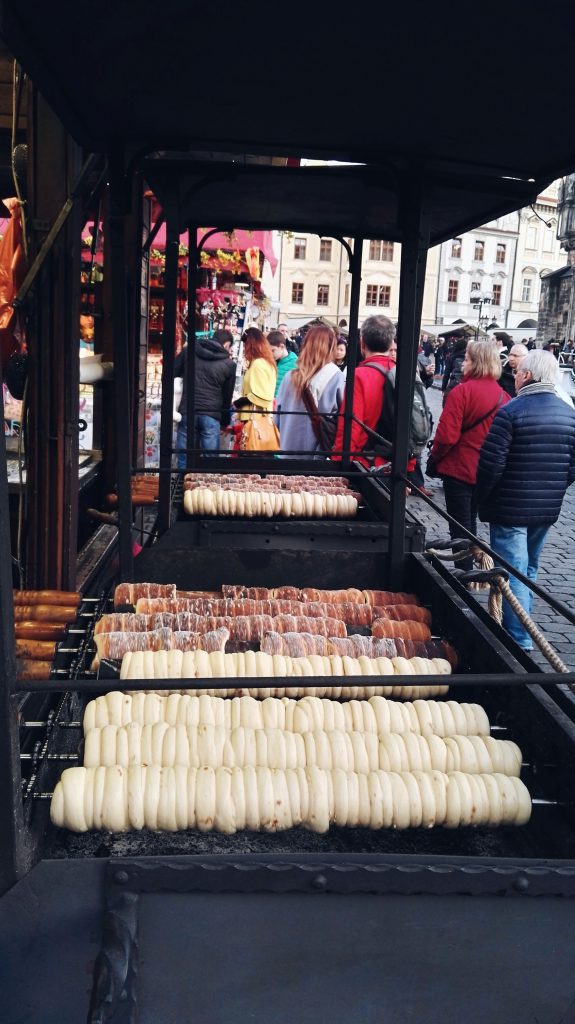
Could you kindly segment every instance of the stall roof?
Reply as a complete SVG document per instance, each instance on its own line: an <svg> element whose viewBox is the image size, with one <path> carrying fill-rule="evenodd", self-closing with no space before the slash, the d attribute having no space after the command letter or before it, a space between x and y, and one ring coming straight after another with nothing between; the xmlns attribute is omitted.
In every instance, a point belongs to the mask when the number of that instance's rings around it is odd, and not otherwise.
<svg viewBox="0 0 575 1024"><path fill-rule="evenodd" d="M337 17L331 4L293 1L276 34L270 34L274 6L260 1L222 0L216 4L190 4L186 0L142 1L104 0L89 7L60 0L4 0L0 17L0 33L74 137L90 150L103 150L115 142L125 143L131 156L140 150L189 151L348 160L366 164L387 178L391 199L369 194L374 182L362 179L365 168L347 168L358 173L359 197L343 184L319 206L333 205L337 218L315 218L350 234L399 238L398 183L407 167L419 167L433 186L429 201L433 215L432 240L437 241L533 200L550 180L575 169L575 135L565 130L562 96L571 92L571 33L541 29L541 19L517 0L503 4L488 0L470 18L446 0L427 5L356 3L352 17ZM281 203L280 167L262 167L259 189L268 174L275 213L266 215L264 194L240 217L224 204L226 188L212 192L214 216L204 213L198 222L250 227L285 226L312 227L311 205L319 197L303 178L293 178L299 192ZM525 59L536 53L538 65L554 70L525 100ZM304 211L295 225L295 210ZM555 7L554 24L561 18Z"/></svg>
<svg viewBox="0 0 575 1024"><path fill-rule="evenodd" d="M175 191L181 226L215 223L222 229L245 227L262 230L288 228L295 231L325 233L347 237L383 238L401 242L403 234L401 191L399 185L404 168L364 166L316 166L294 167L207 161L194 161L158 156L144 160L145 175L159 200L167 207L171 190ZM536 198L537 189L532 182L501 180L495 186L488 179L454 174L435 175L429 168L425 181L430 224L430 244L434 245L509 211L525 206Z"/></svg>

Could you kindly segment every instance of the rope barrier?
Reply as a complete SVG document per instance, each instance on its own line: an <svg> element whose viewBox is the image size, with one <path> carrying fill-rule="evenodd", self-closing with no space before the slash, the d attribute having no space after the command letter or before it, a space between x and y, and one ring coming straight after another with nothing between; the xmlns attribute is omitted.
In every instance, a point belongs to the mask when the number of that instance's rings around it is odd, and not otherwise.
<svg viewBox="0 0 575 1024"><path fill-rule="evenodd" d="M546 659L557 672L568 673L569 669L546 639L542 632L522 606L512 590L507 579L497 575L488 582L472 582L468 585L470 589L484 589L489 588L488 609L490 615L501 625L502 620L503 606L503 597L507 600L510 606ZM461 551L451 552L429 548L428 552L441 560L457 562L471 556L480 570L491 570L495 568L494 560L474 544Z"/></svg>
<svg viewBox="0 0 575 1024"><path fill-rule="evenodd" d="M568 673L569 669L552 647L513 593L508 581L496 576L492 583L492 591L495 590L499 593L502 607L502 598L505 597L514 612L525 627L527 631L556 672Z"/></svg>

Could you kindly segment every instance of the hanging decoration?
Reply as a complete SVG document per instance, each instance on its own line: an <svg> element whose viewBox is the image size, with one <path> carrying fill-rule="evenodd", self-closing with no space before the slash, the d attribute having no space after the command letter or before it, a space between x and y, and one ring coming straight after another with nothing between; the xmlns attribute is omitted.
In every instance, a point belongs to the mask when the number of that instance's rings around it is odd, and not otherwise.
<svg viewBox="0 0 575 1024"><path fill-rule="evenodd" d="M245 249L245 258L249 274L254 281L261 281L260 251L256 246Z"/></svg>

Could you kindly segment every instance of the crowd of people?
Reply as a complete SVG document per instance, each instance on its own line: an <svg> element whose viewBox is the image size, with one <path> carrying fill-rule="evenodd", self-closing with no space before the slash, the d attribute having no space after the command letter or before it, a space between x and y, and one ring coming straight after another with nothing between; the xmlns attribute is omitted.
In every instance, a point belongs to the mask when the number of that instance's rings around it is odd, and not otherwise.
<svg viewBox="0 0 575 1024"><path fill-rule="evenodd" d="M423 333L420 339L409 434L408 479L426 495L420 458L428 443L431 448L426 473L442 482L452 538L463 537L462 527L475 535L478 517L490 525L490 547L531 580L536 580L541 552L550 526L558 519L566 490L575 479L575 410L570 396L561 388L559 364L553 352L514 343L504 331L487 340L470 340L463 329L438 344ZM395 409L396 326L386 316L376 315L366 319L360 328L359 359L354 373L351 426L344 417L348 363L348 340L325 323L310 327L298 347L284 324L266 334L252 326L244 333L241 394L233 401L237 365L231 357L233 336L223 329L196 344L194 447L208 453L221 449L221 432L232 434L233 452L266 450L279 458L341 459L346 450L362 463L385 472L391 464ZM505 601L503 625L522 648L531 649L531 637ZM432 423L424 392L436 381L443 391L443 408L431 443ZM185 468L187 430L185 393L177 438L178 468ZM524 608L530 612L532 593L513 576L509 584ZM186 347L176 359L175 373L185 379ZM458 564L463 569L472 568L471 559Z"/></svg>

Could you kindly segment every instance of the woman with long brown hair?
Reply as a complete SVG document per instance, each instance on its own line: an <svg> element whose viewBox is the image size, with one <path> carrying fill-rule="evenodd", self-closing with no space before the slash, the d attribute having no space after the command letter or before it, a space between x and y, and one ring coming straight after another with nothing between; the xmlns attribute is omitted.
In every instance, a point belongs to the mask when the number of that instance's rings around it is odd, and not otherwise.
<svg viewBox="0 0 575 1024"><path fill-rule="evenodd" d="M234 402L237 413L238 422L234 428L235 438L234 448L237 450L246 448L246 431L250 422L254 425L266 425L262 415L273 411L277 370L273 352L266 336L258 328L250 327L244 334L242 338L244 348L243 355L247 367L242 384L242 396ZM270 447L273 442L263 442L258 446L256 433L247 446L252 450L256 445L263 450ZM277 433L271 419L271 431ZM273 447L277 449L277 440Z"/></svg>
<svg viewBox="0 0 575 1024"><path fill-rule="evenodd" d="M284 376L277 397L276 422L280 430L281 452L309 452L316 458L327 457L332 447L337 415L343 396L345 385L345 378L335 363L337 336L329 326L311 327L306 335L299 353L297 367Z"/></svg>

